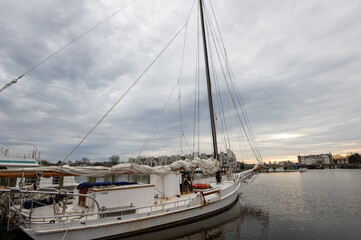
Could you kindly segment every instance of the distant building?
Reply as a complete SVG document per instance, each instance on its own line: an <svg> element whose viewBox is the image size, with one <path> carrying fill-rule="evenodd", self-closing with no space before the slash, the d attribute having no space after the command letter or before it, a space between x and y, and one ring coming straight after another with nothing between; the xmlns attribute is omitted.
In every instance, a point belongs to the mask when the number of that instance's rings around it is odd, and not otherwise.
<svg viewBox="0 0 361 240"><path fill-rule="evenodd" d="M335 160L338 165L349 164L349 160L348 157L343 157L345 158L340 158Z"/></svg>
<svg viewBox="0 0 361 240"><path fill-rule="evenodd" d="M299 155L298 158L298 163L302 165L309 165L326 164L332 164L333 162L331 153L327 154L311 155L303 156Z"/></svg>
<svg viewBox="0 0 361 240"><path fill-rule="evenodd" d="M234 152L230 150L228 150L227 153L222 152L221 151L219 155L220 165L221 167L226 168L232 167L235 168L237 167L237 162Z"/></svg>
<svg viewBox="0 0 361 240"><path fill-rule="evenodd" d="M156 166L160 166L169 165L176 161L181 160L190 159L188 160L193 160L193 155L189 154L190 155L176 155L168 156L150 157L146 157L140 156L136 158L129 158L128 161L130 163L134 163L142 165L147 165L152 167ZM227 153L221 152L219 153L220 166L224 168L235 167L237 166L237 162L234 152L228 149ZM210 154L201 153L198 157L202 159L207 159L212 157L212 155Z"/></svg>

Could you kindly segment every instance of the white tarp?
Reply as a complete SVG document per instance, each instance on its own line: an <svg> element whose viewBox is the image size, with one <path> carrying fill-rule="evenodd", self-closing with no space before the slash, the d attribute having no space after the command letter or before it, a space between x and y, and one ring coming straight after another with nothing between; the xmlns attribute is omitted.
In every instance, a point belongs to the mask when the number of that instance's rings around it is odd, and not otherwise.
<svg viewBox="0 0 361 240"><path fill-rule="evenodd" d="M193 160L180 160L173 163L171 165L151 167L147 165L140 165L132 163L124 163L115 165L111 167L99 166L89 166L85 167L71 166L66 165L62 166L51 166L43 167L45 166L38 167L18 169L6 170L1 170L0 172L37 172L40 177L42 172L52 172L65 173L73 175L85 176L92 177L97 177L106 176L114 174L126 174L130 173L137 174L146 174L165 175L171 172L179 170L190 171L195 169L200 168L204 174L211 174L217 172L219 169L219 161L212 159L204 159L196 158Z"/></svg>

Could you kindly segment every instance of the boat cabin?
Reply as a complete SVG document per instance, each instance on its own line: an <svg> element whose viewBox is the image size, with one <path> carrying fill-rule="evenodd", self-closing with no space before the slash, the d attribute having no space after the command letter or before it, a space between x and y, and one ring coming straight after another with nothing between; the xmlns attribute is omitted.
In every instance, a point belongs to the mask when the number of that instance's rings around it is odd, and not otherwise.
<svg viewBox="0 0 361 240"><path fill-rule="evenodd" d="M100 208L107 210L117 208L129 208L143 206L152 205L154 201L154 185L150 184L140 184L133 182L121 182L113 183L107 182L101 183L83 183L78 186L74 193L87 194L95 198L98 203ZM95 211L96 206L94 201L90 198L79 196L74 196L74 206L85 207Z"/></svg>

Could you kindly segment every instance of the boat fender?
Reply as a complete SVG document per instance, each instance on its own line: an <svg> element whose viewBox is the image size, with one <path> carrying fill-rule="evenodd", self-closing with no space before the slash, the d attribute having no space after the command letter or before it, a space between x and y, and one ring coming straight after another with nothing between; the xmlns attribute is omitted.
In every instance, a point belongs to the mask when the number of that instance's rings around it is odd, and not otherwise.
<svg viewBox="0 0 361 240"><path fill-rule="evenodd" d="M210 188L210 184L206 183L196 183L198 184L194 184L191 186L195 189L206 189Z"/></svg>

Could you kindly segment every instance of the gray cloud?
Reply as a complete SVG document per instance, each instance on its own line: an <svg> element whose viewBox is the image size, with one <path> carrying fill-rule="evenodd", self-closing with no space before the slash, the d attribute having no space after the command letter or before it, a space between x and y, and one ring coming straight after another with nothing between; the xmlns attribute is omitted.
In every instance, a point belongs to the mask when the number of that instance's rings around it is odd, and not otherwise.
<svg viewBox="0 0 361 240"><path fill-rule="evenodd" d="M360 116L361 34L359 30L361 26L361 4L357 0L345 3L341 1L229 1L212 1L227 50L261 153L266 160L290 159L295 160L297 154L329 152L342 154L361 150L360 131ZM18 149L21 153L37 145L42 153L42 157L52 161L62 160L140 74L185 22L194 1L144 1L138 0L119 14L107 21L30 73L6 90L0 93L0 144ZM0 2L0 82L2 86L23 73L49 55L124 5L126 1L113 3L102 1L92 2L80 1L24 2ZM105 160L112 154L118 154L124 160L137 154L170 93L177 81L182 51L183 37L179 36L175 41L112 113L72 156L72 161L86 156L94 161ZM185 136L192 148L193 141L193 117L194 85L191 81L195 78L194 62L196 49L192 44L197 27L190 24L183 72L182 103ZM179 113L177 104L144 154L175 154L179 152ZM208 110L203 96L201 103L202 115L202 151L211 151L203 141L208 134ZM229 135L233 139L240 128L233 120L229 120ZM249 153L241 154L238 150L246 144L237 141L232 147L237 150L239 161ZM226 90L222 88L221 92L225 102L230 102ZM223 131L219 131L222 146ZM196 13L190 18L193 25ZM226 115L230 116L230 110L226 108ZM184 151L190 151L184 143ZM171 103L177 98L174 94Z"/></svg>

